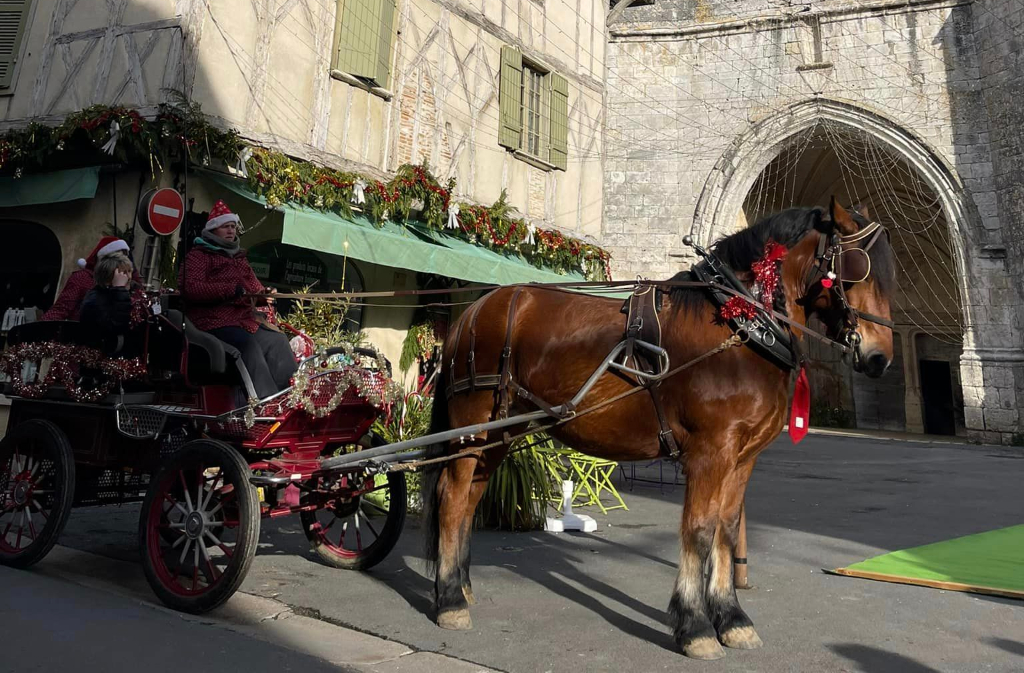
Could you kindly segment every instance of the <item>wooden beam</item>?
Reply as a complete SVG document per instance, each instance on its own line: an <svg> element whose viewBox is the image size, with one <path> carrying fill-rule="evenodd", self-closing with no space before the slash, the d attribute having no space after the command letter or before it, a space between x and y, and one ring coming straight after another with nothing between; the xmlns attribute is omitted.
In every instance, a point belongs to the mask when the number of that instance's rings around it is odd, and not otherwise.
<svg viewBox="0 0 1024 673"><path fill-rule="evenodd" d="M832 574L866 579L934 588L943 590L974 593L1018 599L1024 599L1024 591L1013 590L954 582L909 577L872 572L853 570L846 568L840 568L835 570L823 570L828 574Z"/></svg>

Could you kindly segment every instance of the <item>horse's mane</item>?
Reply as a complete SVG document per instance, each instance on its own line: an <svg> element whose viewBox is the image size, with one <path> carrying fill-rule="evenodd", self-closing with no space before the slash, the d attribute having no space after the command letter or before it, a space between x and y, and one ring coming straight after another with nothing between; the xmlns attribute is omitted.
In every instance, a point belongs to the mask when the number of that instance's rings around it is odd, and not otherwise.
<svg viewBox="0 0 1024 673"><path fill-rule="evenodd" d="M749 271L752 264L764 255L766 243L772 240L789 248L794 246L811 230L816 228L827 218L821 207L794 207L766 216L753 225L718 241L712 245L713 252L734 271L741 272ZM888 296L895 282L895 268L890 245L875 245L869 253L872 265L872 275L880 284L880 290ZM686 308L699 308L705 305L707 298L705 291L680 288L671 291L672 299ZM672 276L671 281L692 281L697 279L688 270ZM849 211L850 216L862 227L871 223L856 211Z"/></svg>

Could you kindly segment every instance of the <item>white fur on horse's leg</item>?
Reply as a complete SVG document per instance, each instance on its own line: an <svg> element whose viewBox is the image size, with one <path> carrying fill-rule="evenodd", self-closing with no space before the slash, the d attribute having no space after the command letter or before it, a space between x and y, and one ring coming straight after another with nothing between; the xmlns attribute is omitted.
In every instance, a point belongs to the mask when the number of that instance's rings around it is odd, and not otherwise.
<svg viewBox="0 0 1024 673"><path fill-rule="evenodd" d="M472 629L472 622L469 610L464 608L464 609L447 610L437 615L437 625L442 628L450 630L468 630Z"/></svg>
<svg viewBox="0 0 1024 673"><path fill-rule="evenodd" d="M758 649L764 644L752 626L737 626L719 635L719 637L722 643L727 647L737 649Z"/></svg>
<svg viewBox="0 0 1024 673"><path fill-rule="evenodd" d="M694 639L683 646L682 650L684 655L691 658L702 660L716 660L725 657L725 651L715 638L707 637L702 637Z"/></svg>
<svg viewBox="0 0 1024 673"><path fill-rule="evenodd" d="M467 603L471 606L476 604L475 597L471 586L463 585L462 587L463 593L466 599Z"/></svg>

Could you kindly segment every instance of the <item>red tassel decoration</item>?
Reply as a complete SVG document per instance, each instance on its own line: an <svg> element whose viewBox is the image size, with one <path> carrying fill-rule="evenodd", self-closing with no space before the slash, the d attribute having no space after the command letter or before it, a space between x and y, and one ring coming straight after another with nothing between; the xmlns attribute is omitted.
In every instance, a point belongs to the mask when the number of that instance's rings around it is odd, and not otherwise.
<svg viewBox="0 0 1024 673"><path fill-rule="evenodd" d="M789 434L794 444L798 443L806 436L809 426L810 396L810 388L805 368L801 367L795 384L789 426Z"/></svg>
<svg viewBox="0 0 1024 673"><path fill-rule="evenodd" d="M735 296L729 299L726 303L722 305L719 311L719 315L721 319L726 321L741 317L751 320L755 318L757 314L757 310L755 306L741 297Z"/></svg>

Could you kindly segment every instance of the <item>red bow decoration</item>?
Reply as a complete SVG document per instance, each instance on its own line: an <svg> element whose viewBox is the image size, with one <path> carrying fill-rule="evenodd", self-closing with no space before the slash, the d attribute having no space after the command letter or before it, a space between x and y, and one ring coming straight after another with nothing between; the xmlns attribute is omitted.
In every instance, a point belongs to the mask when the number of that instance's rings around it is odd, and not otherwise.
<svg viewBox="0 0 1024 673"><path fill-rule="evenodd" d="M789 250L771 239L766 243L763 256L751 265L751 270L755 276L755 284L759 291L755 290L755 295L764 306L770 311L781 279L780 274L780 265ZM719 309L719 317L726 321L742 317L751 320L757 316L757 309L752 303L740 297L732 297Z"/></svg>

